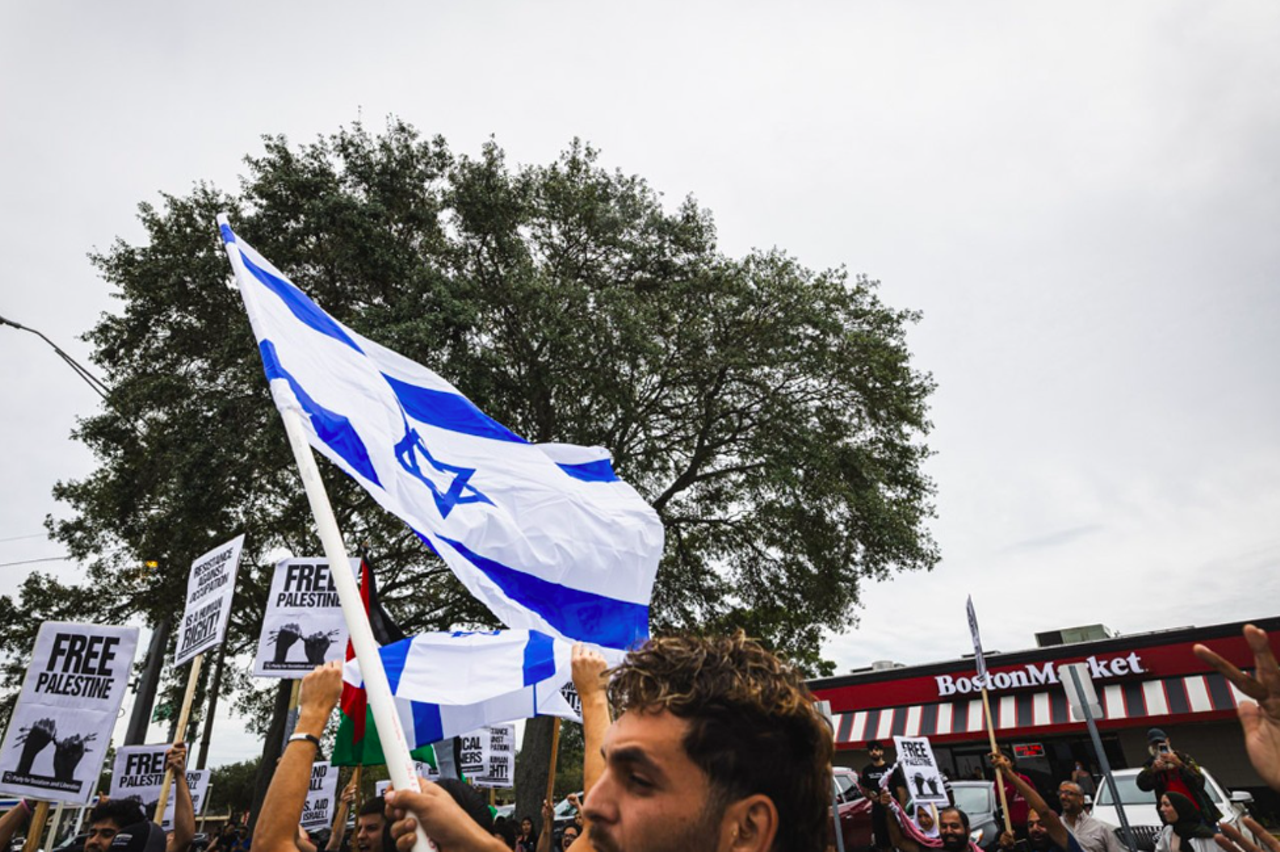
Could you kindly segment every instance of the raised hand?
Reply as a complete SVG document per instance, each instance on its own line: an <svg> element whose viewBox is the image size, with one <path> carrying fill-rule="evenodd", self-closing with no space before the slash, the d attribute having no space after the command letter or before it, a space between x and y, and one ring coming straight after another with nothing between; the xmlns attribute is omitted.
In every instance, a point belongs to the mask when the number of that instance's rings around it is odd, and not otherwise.
<svg viewBox="0 0 1280 852"><path fill-rule="evenodd" d="M73 781L75 770L86 752L85 744L95 737L91 734L86 738L77 734L57 742L53 761L55 778L60 781Z"/></svg>
<svg viewBox="0 0 1280 852"><path fill-rule="evenodd" d="M608 667L606 660L599 652L589 648L582 643L576 643L572 650L572 677L574 685L581 699L585 701L592 696L604 693L608 682L605 673Z"/></svg>
<svg viewBox="0 0 1280 852"><path fill-rule="evenodd" d="M271 637L275 644L273 661L277 663L285 663L291 647L302 638L299 624L294 623L284 625L277 630L272 632Z"/></svg>
<svg viewBox="0 0 1280 852"><path fill-rule="evenodd" d="M35 758L50 744L56 742L56 724L53 719L45 718L37 721L30 728L21 728L17 741L23 745L16 771L20 774L30 774Z"/></svg>
<svg viewBox="0 0 1280 852"><path fill-rule="evenodd" d="M1267 830L1250 817L1244 817L1243 822L1250 832L1266 846L1265 850L1257 844L1246 839L1240 831L1233 826L1225 822L1219 824L1222 834L1227 836L1218 835L1214 838L1220 847L1227 852L1280 852L1280 842Z"/></svg>
<svg viewBox="0 0 1280 852"><path fill-rule="evenodd" d="M1240 691L1254 700L1240 703L1238 713L1244 732L1246 749L1257 772L1271 788L1280 792L1280 666L1270 646L1266 632L1253 625L1246 625L1243 634L1255 658L1255 675L1248 675L1204 645L1197 645L1192 649L1196 656L1216 669Z"/></svg>
<svg viewBox="0 0 1280 852"><path fill-rule="evenodd" d="M332 630L327 633L317 632L311 634L304 639L304 648L308 663L319 665L325 662L325 654L333 643L333 638L338 631Z"/></svg>

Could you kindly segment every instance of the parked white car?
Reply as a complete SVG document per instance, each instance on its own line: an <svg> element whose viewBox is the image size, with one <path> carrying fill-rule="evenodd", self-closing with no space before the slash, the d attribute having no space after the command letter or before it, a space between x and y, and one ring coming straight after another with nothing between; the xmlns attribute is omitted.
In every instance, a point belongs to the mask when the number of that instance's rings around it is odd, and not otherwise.
<svg viewBox="0 0 1280 852"><path fill-rule="evenodd" d="M1148 852L1154 849L1155 839L1163 826L1156 805L1155 792L1139 790L1136 781L1140 769L1124 769L1113 772L1121 802L1139 849ZM1247 814L1246 806L1254 800L1252 794L1242 791L1230 794L1201 766L1206 780L1206 793L1223 815L1223 822L1236 827L1247 839L1254 840L1253 836L1240 819ZM1095 818L1119 827L1120 821L1112 794L1104 778L1099 783L1091 813ZM1123 845L1123 832L1119 833Z"/></svg>

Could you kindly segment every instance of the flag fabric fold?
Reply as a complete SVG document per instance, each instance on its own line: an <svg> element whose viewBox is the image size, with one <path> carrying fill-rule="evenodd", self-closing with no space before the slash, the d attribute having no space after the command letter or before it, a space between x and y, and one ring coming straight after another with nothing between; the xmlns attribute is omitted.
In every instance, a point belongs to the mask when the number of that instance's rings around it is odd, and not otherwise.
<svg viewBox="0 0 1280 852"><path fill-rule="evenodd" d="M571 695L571 642L531 630L507 630L486 632L452 632L428 633L385 646L379 650L395 700L413 703L415 728L436 740L460 735L481 727L539 715L557 716L581 721ZM349 660L344 669L345 684L352 686L362 685L358 660Z"/></svg>
<svg viewBox="0 0 1280 852"><path fill-rule="evenodd" d="M559 444L531 444L485 414L454 387L432 371L368 339L332 318L234 233L221 215L219 222L277 407L298 411L312 446L358 481L385 508L401 518L447 564L465 586L507 626L625 651L647 637L650 594L663 546L663 528L654 510L614 473L607 449Z"/></svg>
<svg viewBox="0 0 1280 852"><path fill-rule="evenodd" d="M367 693L361 686L344 683L341 701L341 717L331 761L332 766L384 765L386 761L367 700ZM360 567L362 603L376 641L383 646L403 640L404 634L383 608L378 596L375 574L367 558L362 558ZM397 699L396 704L412 757L436 766L434 750L426 727L420 732L416 723L421 714L411 701ZM355 659L354 649L349 639L346 650L346 661Z"/></svg>

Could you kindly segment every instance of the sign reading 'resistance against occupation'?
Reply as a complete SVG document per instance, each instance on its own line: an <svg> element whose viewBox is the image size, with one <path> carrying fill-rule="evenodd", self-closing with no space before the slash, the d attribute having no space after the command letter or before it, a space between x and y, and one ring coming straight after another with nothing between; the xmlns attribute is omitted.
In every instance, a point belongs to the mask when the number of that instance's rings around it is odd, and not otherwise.
<svg viewBox="0 0 1280 852"><path fill-rule="evenodd" d="M330 765L326 762L316 762L312 767L308 791L300 821L300 825L307 831L330 827L335 813L339 767Z"/></svg>
<svg viewBox="0 0 1280 852"><path fill-rule="evenodd" d="M46 621L39 629L32 658L0 752L0 790L16 795L75 804L87 804L95 793L99 773L120 708L135 655L139 629Z"/></svg>
<svg viewBox="0 0 1280 852"><path fill-rule="evenodd" d="M116 753L109 795L110 799L131 799L137 801L150 816L158 802L165 770L165 755L170 746L166 744L119 747ZM207 792L212 771L187 769L186 775L193 802L193 810L196 815L201 812ZM171 785L169 797L164 813L163 829L172 830L176 796L175 785Z"/></svg>
<svg viewBox="0 0 1280 852"><path fill-rule="evenodd" d="M254 665L255 677L298 678L324 662L344 659L348 632L329 564L324 558L285 559L276 564ZM359 569L359 560L351 560L350 569L355 576Z"/></svg>
<svg viewBox="0 0 1280 852"><path fill-rule="evenodd" d="M217 646L223 639L232 601L244 535L240 535L231 541L209 552L193 561L189 577L185 611L179 626L174 665L181 666L199 654Z"/></svg>

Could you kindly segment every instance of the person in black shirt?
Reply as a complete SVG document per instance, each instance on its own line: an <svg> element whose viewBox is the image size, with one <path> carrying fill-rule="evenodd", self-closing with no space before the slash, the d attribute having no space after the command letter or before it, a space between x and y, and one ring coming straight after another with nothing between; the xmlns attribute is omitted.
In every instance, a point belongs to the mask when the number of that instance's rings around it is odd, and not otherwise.
<svg viewBox="0 0 1280 852"><path fill-rule="evenodd" d="M893 846L888 825L889 813L888 808L878 802L882 780L893 768L885 761L883 745L878 741L872 741L867 744L867 750L871 761L859 774L859 785L863 792L872 802L873 847L878 850L892 850ZM907 800L907 793L904 781L896 772L889 784L892 794L900 804L905 805Z"/></svg>

